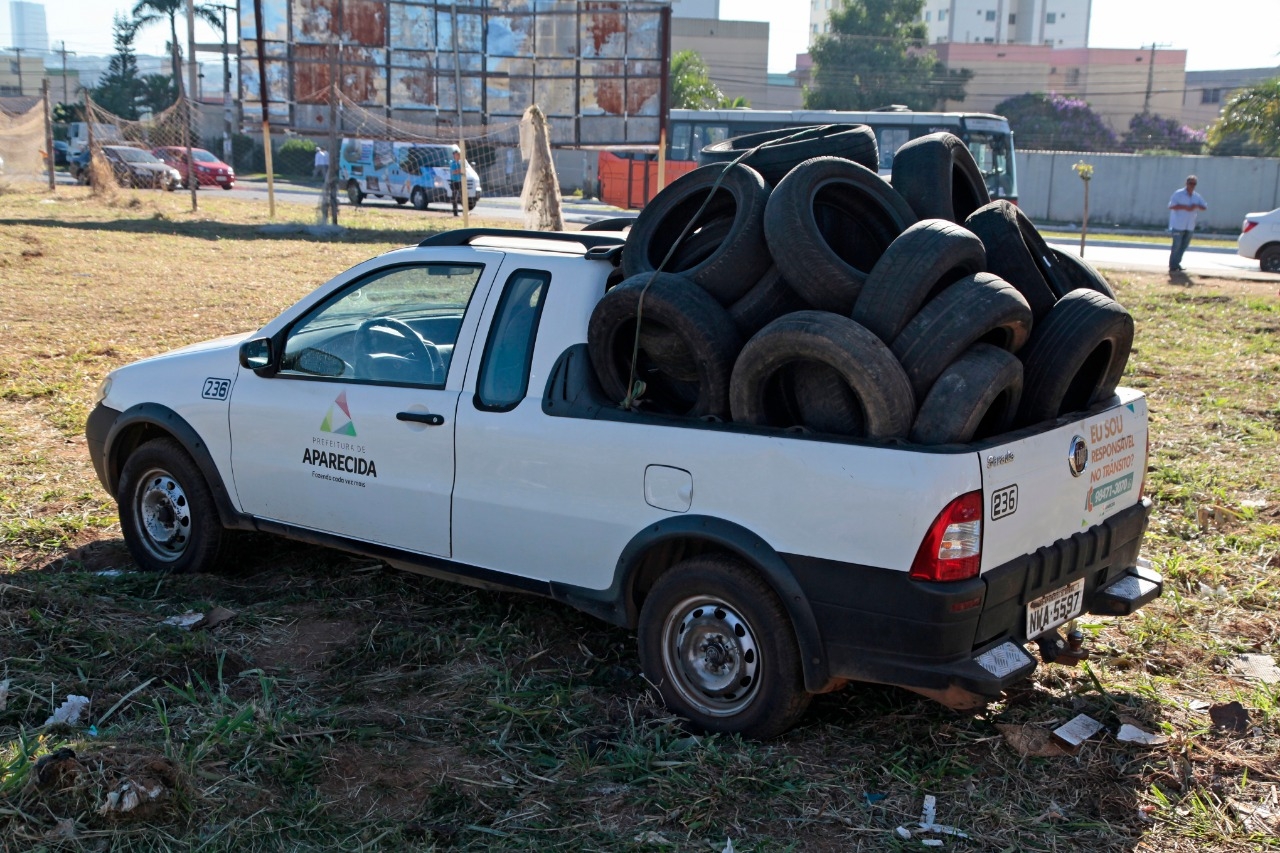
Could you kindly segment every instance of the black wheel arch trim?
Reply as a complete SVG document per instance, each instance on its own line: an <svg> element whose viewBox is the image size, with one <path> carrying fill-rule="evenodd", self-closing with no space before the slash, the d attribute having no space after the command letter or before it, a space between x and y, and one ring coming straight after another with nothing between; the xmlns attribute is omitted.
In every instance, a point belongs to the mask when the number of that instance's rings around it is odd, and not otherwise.
<svg viewBox="0 0 1280 853"><path fill-rule="evenodd" d="M550 583L551 597L615 625L632 629L638 624L639 607L636 594L636 583L646 556L656 547L680 540L691 540L732 554L760 573L778 596L792 621L800 651L806 689L812 692L823 692L831 688L828 663L817 622L808 600L787 561L758 535L736 523L712 516L698 515L680 515L649 525L630 540L618 558L612 583L607 589L597 590L555 582Z"/></svg>
<svg viewBox="0 0 1280 853"><path fill-rule="evenodd" d="M227 528L253 530L255 526L251 518L237 510L230 494L206 444L200 434L186 420L173 410L160 404L148 402L135 405L119 413L114 419L103 440L103 456L99 477L107 491L114 497L127 453L138 445L120 440L139 427L149 426L174 438L193 459L204 477L211 491L222 525Z"/></svg>

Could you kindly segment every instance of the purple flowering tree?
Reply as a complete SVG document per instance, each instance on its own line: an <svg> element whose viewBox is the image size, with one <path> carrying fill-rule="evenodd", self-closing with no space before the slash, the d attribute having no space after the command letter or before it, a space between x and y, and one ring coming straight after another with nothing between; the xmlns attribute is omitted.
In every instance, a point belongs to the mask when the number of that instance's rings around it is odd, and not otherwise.
<svg viewBox="0 0 1280 853"><path fill-rule="evenodd" d="M1052 93L1030 93L1007 99L995 106L995 112L1008 118L1018 147L1023 150L1050 150L1092 152L1103 152L1117 150L1118 142L1115 134L1083 99Z"/></svg>
<svg viewBox="0 0 1280 853"><path fill-rule="evenodd" d="M1206 131L1198 131L1175 120L1150 113L1143 113L1134 116L1130 121L1128 130L1124 137L1123 143L1126 150L1135 151L1174 151L1182 153L1201 153L1206 140Z"/></svg>

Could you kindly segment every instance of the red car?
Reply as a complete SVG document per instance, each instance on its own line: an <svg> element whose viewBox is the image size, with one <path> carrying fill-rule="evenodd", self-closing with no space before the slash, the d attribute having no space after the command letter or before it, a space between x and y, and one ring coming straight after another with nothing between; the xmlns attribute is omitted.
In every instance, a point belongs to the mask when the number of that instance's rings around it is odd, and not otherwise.
<svg viewBox="0 0 1280 853"><path fill-rule="evenodd" d="M232 167L223 162L207 150L200 148L191 148L191 155L194 163L198 186L219 186L226 190L232 189L235 181L235 174ZM183 187L189 186L186 164L186 149L181 146L166 146L153 149L153 153L180 173Z"/></svg>

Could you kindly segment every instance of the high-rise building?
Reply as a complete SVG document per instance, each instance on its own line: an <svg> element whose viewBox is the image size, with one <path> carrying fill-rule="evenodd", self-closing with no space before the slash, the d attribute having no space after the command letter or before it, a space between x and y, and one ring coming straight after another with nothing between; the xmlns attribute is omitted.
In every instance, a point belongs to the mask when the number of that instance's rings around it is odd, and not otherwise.
<svg viewBox="0 0 1280 853"><path fill-rule="evenodd" d="M929 43L980 43L1038 45L1050 45L1056 48L1087 48L1092 0L926 0L921 17L927 29ZM842 7L845 0L810 0L810 44L819 35L830 31L830 13Z"/></svg>
<svg viewBox="0 0 1280 853"><path fill-rule="evenodd" d="M9 0L12 39L11 46L27 51L43 53L48 52L49 44L45 8L42 3L28 2L24 0Z"/></svg>

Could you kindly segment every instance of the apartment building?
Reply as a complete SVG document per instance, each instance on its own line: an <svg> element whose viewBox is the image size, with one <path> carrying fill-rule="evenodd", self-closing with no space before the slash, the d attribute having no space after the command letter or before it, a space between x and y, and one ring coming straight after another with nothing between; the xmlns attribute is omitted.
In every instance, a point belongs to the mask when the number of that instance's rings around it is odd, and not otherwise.
<svg viewBox="0 0 1280 853"><path fill-rule="evenodd" d="M969 43L1045 45L1061 48L1087 48L1092 0L927 0L920 16L927 29L929 43ZM829 15L843 5L843 0L810 0L810 46L817 36L830 31Z"/></svg>

